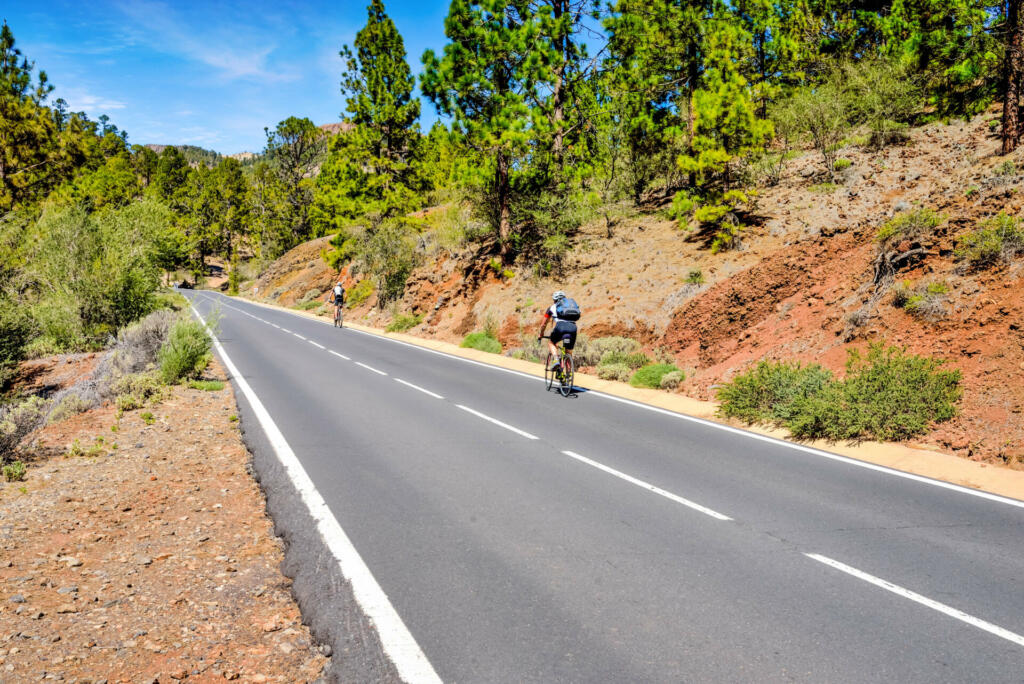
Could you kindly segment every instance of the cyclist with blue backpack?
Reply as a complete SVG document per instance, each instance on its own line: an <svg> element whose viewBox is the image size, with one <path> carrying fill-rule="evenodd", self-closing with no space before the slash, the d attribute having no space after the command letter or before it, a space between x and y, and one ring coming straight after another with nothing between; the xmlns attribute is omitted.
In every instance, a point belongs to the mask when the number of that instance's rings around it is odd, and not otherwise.
<svg viewBox="0 0 1024 684"><path fill-rule="evenodd" d="M577 334L577 327L576 323L580 318L581 313L578 304L571 298L567 297L563 291L557 291L552 295L553 303L545 312L538 338L543 339L549 320L554 320L554 325L548 341L552 359L559 359L557 344L561 342L569 355L575 345ZM555 364L550 370L555 371L559 365L556 360Z"/></svg>

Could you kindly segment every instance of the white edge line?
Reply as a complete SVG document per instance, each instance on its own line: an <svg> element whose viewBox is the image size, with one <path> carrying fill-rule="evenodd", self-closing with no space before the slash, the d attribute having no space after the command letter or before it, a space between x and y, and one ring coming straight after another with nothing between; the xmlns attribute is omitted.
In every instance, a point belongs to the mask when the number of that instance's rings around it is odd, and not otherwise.
<svg viewBox="0 0 1024 684"><path fill-rule="evenodd" d="M311 344L321 349L326 350L326 347L316 342L311 340L306 340Z"/></svg>
<svg viewBox="0 0 1024 684"><path fill-rule="evenodd" d="M920 604L1014 643L1019 646L1024 647L1024 636L1015 633L970 615L947 605L931 599L883 579L879 578L830 558L815 553L804 553L808 557L829 566L900 596Z"/></svg>
<svg viewBox="0 0 1024 684"><path fill-rule="evenodd" d="M915 474L802 445L695 417L608 394L595 390L587 390L587 394L622 403L682 420L698 424L838 462L863 468L991 501L1024 509L1024 501L1019 500ZM462 357L399 340L380 334L349 328L351 332L374 337L429 353L542 382L542 377ZM299 316L296 312L283 311L283 313ZM259 303L247 302L258 307Z"/></svg>
<svg viewBox="0 0 1024 684"><path fill-rule="evenodd" d="M351 360L350 358L333 350L327 350L328 352L345 360Z"/></svg>
<svg viewBox="0 0 1024 684"><path fill-rule="evenodd" d="M361 362L355 362L356 364L366 369L378 374L385 376L387 375L387 373L372 367Z"/></svg>
<svg viewBox="0 0 1024 684"><path fill-rule="evenodd" d="M537 440L538 437L522 430L486 415L460 404L456 404L457 407L478 417L532 440Z"/></svg>
<svg viewBox="0 0 1024 684"><path fill-rule="evenodd" d="M406 381L399 378L394 378L394 380L402 384L428 395L438 399L444 399L444 397L431 391Z"/></svg>
<svg viewBox="0 0 1024 684"><path fill-rule="evenodd" d="M216 337L210 330L211 338L233 381L247 398L275 453L307 507L322 537L336 559L342 573L351 584L357 602L376 628L385 652L394 664L401 678L409 683L427 682L440 684L441 680L352 543L332 513L263 404L232 362ZM205 326L204 320L190 301L194 313Z"/></svg>
<svg viewBox="0 0 1024 684"><path fill-rule="evenodd" d="M565 455L654 493L716 519L723 521L732 521L730 517L672 493L646 482L638 479L571 451L561 451Z"/></svg>

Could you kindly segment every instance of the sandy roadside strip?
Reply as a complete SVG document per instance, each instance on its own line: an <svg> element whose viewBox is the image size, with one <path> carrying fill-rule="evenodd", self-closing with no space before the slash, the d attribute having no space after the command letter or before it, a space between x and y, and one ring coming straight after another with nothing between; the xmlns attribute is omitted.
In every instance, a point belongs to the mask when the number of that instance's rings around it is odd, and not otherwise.
<svg viewBox="0 0 1024 684"><path fill-rule="evenodd" d="M724 420L716 415L717 404L663 391L635 388L624 383L604 380L590 374L576 373L576 384L601 393L763 436L909 473L1024 501L1024 471L967 460L946 452L895 443L864 442L854 445L831 443L821 440L799 442L788 439L786 430L744 425L735 421ZM346 320L344 325L352 329L487 364L539 377L544 375L540 364L466 348L450 343L402 333L392 333ZM279 310L332 325L331 319L310 313L241 297L246 302L267 308Z"/></svg>

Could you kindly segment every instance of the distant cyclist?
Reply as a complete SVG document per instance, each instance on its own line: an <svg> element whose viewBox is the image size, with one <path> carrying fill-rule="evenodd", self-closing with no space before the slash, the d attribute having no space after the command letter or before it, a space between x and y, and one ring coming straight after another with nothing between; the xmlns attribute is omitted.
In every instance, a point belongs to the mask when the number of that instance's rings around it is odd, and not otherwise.
<svg viewBox="0 0 1024 684"><path fill-rule="evenodd" d="M550 370L554 371L558 369L558 355L557 343L563 343L566 350L570 355L575 345L577 334L577 327L576 322L580 317L580 309L577 303L562 291L557 291L552 295L553 303L545 312L538 338L542 340L549 321L553 319L554 323L548 343L551 357L557 361Z"/></svg>

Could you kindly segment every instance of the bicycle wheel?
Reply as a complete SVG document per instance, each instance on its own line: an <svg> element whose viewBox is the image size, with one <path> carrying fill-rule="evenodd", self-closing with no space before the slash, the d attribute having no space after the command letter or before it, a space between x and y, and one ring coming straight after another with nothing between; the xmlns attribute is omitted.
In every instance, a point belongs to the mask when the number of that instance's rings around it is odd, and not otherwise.
<svg viewBox="0 0 1024 684"><path fill-rule="evenodd" d="M549 350L544 367L544 375L547 392L551 390L555 380L555 373L551 369L553 358Z"/></svg>
<svg viewBox="0 0 1024 684"><path fill-rule="evenodd" d="M563 397L567 397L573 391L574 371L574 366L572 357L566 354L562 360L562 372L559 390Z"/></svg>
<svg viewBox="0 0 1024 684"><path fill-rule="evenodd" d="M335 327L339 327L340 316L341 316L340 308L336 306L335 310L334 319L334 325Z"/></svg>

